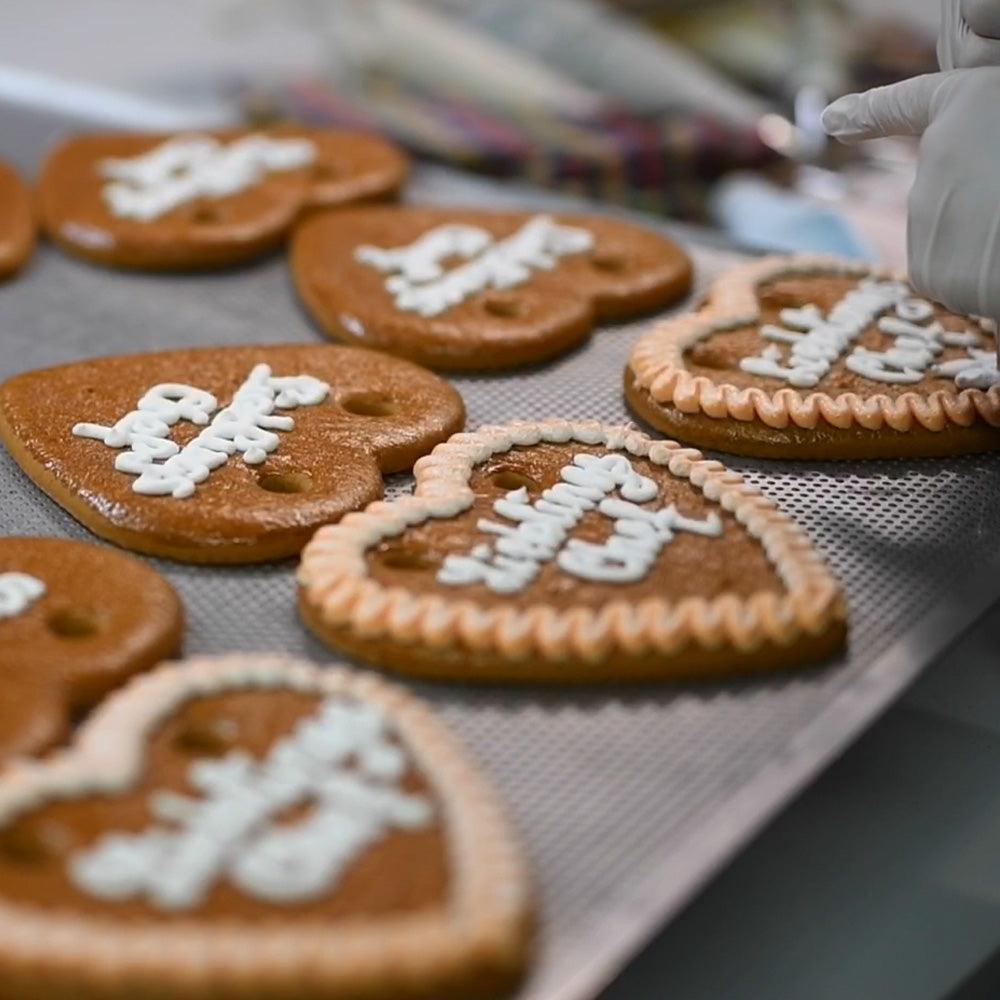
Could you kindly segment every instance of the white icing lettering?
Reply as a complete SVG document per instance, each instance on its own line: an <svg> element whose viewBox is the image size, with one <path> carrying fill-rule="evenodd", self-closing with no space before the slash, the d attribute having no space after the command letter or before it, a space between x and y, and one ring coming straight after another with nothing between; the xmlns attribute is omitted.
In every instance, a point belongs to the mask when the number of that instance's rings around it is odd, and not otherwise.
<svg viewBox="0 0 1000 1000"><path fill-rule="evenodd" d="M783 366L780 359L768 354L741 359L740 366L742 370L761 376L781 379L798 388L813 388L828 373L833 363L874 319L883 312L908 296L908 288L900 283L865 279L838 302L825 319L816 305L809 304L797 310L782 310L780 319L802 333L796 333L771 325L762 330L762 336L770 340L782 340L792 345L787 363Z"/></svg>
<svg viewBox="0 0 1000 1000"><path fill-rule="evenodd" d="M132 158L102 160L99 165L100 174L109 181L101 191L113 215L145 222L153 220L178 207L199 198L219 198L238 193L259 183L267 173L294 170L312 163L316 154L314 143L305 139L274 139L261 135L249 135L225 145L208 135L186 135L170 139L146 153Z"/></svg>
<svg viewBox="0 0 1000 1000"><path fill-rule="evenodd" d="M46 586L42 581L30 575L18 572L0 573L0 620L13 617L19 615L46 593Z"/></svg>
<svg viewBox="0 0 1000 1000"><path fill-rule="evenodd" d="M179 499L193 496L197 485L238 452L247 464L261 464L281 443L277 431L287 432L295 428L292 417L273 413L275 409L288 409L321 403L329 393L329 385L311 376L274 377L268 364L258 364L237 391L229 405L215 413L219 404L212 394L191 386L170 383L154 386L140 400L136 409L111 426L80 422L71 429L75 436L99 440L109 447L130 449L115 457L115 469L137 477L132 491L149 496L169 495ZM183 448L169 438L170 428L183 419L205 428Z"/></svg>
<svg viewBox="0 0 1000 1000"><path fill-rule="evenodd" d="M705 522L687 518L679 514L673 505L656 511L650 511L628 501L606 499L598 506L601 512L615 521L615 531L605 543L599 545L571 538L556 559L560 568L574 576L597 582L623 583L638 582L648 574L665 545L672 541L677 530L717 538L723 531L723 525L717 513L711 512Z"/></svg>
<svg viewBox="0 0 1000 1000"><path fill-rule="evenodd" d="M248 896L278 905L317 899L332 888L361 853L393 830L414 830L428 826L433 810L426 797L406 793L398 786L408 767L406 754L391 738L390 728L382 713L372 706L330 699L273 747L261 763L241 751L193 763L187 779L199 795L198 799L163 791L151 795L150 810L158 822L142 833L106 833L94 846L70 859L69 875L76 886L94 897L115 902L140 898L163 910L189 910L201 904L216 883L225 877ZM282 816L298 808L304 817L291 824Z"/></svg>
<svg viewBox="0 0 1000 1000"><path fill-rule="evenodd" d="M936 365L934 369L935 374L954 378L960 389L974 388L986 390L1000 383L1000 372L997 368L995 351L969 348L968 357L955 359Z"/></svg>
<svg viewBox="0 0 1000 1000"><path fill-rule="evenodd" d="M932 303L912 297L906 284L866 279L836 304L826 319L813 303L797 309L782 309L779 315L782 325L763 324L760 329L761 338L768 342L759 355L740 359L741 370L764 377L779 378L798 388L813 388L830 370L833 363L851 348L844 361L845 368L872 381L900 384L921 383L929 369L935 375L954 377L959 388L986 388L1000 381L992 353L975 349L982 339L973 331L947 331L936 319ZM852 344L876 319L879 332L895 338L893 346L883 352ZM969 356L935 365L935 358L947 347L965 347ZM785 362L779 343L791 346ZM894 315L880 315L892 308Z"/></svg>
<svg viewBox="0 0 1000 1000"><path fill-rule="evenodd" d="M523 591L537 576L543 565L555 559L562 571L582 579L610 583L636 582L646 575L663 549L679 530L717 537L722 533L722 522L714 512L703 522L680 516L673 506L652 512L638 505L655 499L659 491L654 481L637 473L628 459L621 455L594 456L582 453L561 470L561 482L543 491L540 498L531 504L526 487L508 493L492 505L495 512L515 525L480 518L477 529L497 537L492 545L479 544L467 555L447 555L437 578L440 583L459 586L481 583L496 593L507 594ZM595 509L615 522L615 533L601 546L568 537L585 513ZM622 499L611 497L617 491Z"/></svg>
<svg viewBox="0 0 1000 1000"><path fill-rule="evenodd" d="M396 308L430 318L441 314L476 294L490 288L503 290L515 287L529 281L533 270L552 270L560 257L588 251L595 243L592 235L588 230L558 224L549 216L535 216L509 237L498 241L483 228L461 224L444 225L426 233L409 246L387 249L365 245L355 251L355 259L388 276L384 286L393 295ZM445 271L444 263L455 256L467 262Z"/></svg>

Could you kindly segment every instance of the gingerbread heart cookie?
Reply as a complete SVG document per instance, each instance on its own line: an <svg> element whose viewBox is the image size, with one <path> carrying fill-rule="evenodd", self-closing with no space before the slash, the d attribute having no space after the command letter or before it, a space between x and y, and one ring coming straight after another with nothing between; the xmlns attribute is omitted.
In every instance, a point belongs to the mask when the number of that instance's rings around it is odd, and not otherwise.
<svg viewBox="0 0 1000 1000"><path fill-rule="evenodd" d="M94 705L106 692L139 671L150 668L178 651L183 629L183 612L175 591L161 575L134 558L110 549L80 542L46 538L0 537L0 735L0 767L13 757L42 752L68 737L74 719Z"/></svg>
<svg viewBox="0 0 1000 1000"><path fill-rule="evenodd" d="M996 370L994 336L981 321L959 316L917 296L905 280L886 271L833 258L802 256L770 258L734 270L717 281L702 312L661 322L635 346L625 376L626 397L636 413L658 429L698 445L733 453L775 458L855 458L946 455L1000 448L1000 376Z"/></svg>
<svg viewBox="0 0 1000 1000"><path fill-rule="evenodd" d="M292 270L300 296L320 326L333 337L387 351L442 369L484 369L509 367L544 360L581 342L598 322L618 320L671 303L686 294L691 282L691 262L680 248L662 236L632 224L603 217L538 215L426 208L401 207L359 209L311 219L293 235Z"/></svg>
<svg viewBox="0 0 1000 1000"><path fill-rule="evenodd" d="M654 441L627 427L554 421L514 424L457 435L416 464L416 496L372 506L320 531L304 549L299 572L301 613L313 632L333 647L405 674L474 681L601 682L704 676L769 670L820 659L839 649L845 638L845 606L839 587L801 531L737 475L674 442Z"/></svg>
<svg viewBox="0 0 1000 1000"><path fill-rule="evenodd" d="M111 133L74 137L55 149L44 166L39 190L43 223L49 236L70 252L109 266L158 270L185 270L224 267L259 255L281 244L296 221L308 210L394 196L405 180L408 166L403 154L387 142L368 134L285 125L261 131L233 130L186 134Z"/></svg>
<svg viewBox="0 0 1000 1000"><path fill-rule="evenodd" d="M17 173L7 164L0 162L0 280L11 276L20 270L31 256L36 242L36 227L31 193Z"/></svg>
<svg viewBox="0 0 1000 1000"><path fill-rule="evenodd" d="M275 559L297 552L315 529L382 495L382 473L402 471L464 423L464 408L459 394L439 377L410 363L376 353L329 345L208 348L98 359L22 374L0 386L0 437L30 478L92 531L123 546L167 558L200 563L240 563Z"/></svg>
<svg viewBox="0 0 1000 1000"><path fill-rule="evenodd" d="M518 979L529 951L530 895L526 867L495 795L442 725L416 699L371 677L262 655L242 655L172 665L145 677L100 707L68 752L0 781L0 994L13 997L71 996L83 1000L294 997L363 1000L492 997Z"/></svg>

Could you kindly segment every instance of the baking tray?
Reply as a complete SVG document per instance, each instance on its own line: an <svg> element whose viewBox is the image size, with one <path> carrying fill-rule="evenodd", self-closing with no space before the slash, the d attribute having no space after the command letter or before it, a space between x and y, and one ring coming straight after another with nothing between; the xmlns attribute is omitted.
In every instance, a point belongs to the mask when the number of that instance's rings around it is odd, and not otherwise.
<svg viewBox="0 0 1000 1000"><path fill-rule="evenodd" d="M747 840L900 692L918 672L1000 594L1000 459L977 457L943 461L814 464L729 461L803 524L847 588L853 625L848 653L827 668L751 682L577 692L416 685L467 743L508 799L538 873L542 916L538 962L520 1000L581 1000L594 996L634 952ZM45 247L22 278L0 288L0 378L32 368L99 355L188 346L319 340L296 304L282 256L223 274L171 276L114 273L94 268ZM294 609L293 562L254 568L194 568L153 561L180 589L189 613L186 652L282 649L322 662L332 657L299 626ZM602 329L584 346L553 364L515 374L454 378L468 405L469 424L551 416L627 421L620 390L622 366L647 321ZM30 484L6 453L0 453L0 533L88 538L76 522ZM564 201L434 170L418 172L411 199L536 208L563 208ZM697 246L697 296L715 274L739 259L713 247ZM390 495L409 488L406 476L390 482Z"/></svg>

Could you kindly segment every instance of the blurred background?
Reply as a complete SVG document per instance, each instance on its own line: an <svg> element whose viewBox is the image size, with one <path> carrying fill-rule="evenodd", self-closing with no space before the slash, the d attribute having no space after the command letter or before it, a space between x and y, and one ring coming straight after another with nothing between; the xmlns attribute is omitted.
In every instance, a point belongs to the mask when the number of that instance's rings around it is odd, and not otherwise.
<svg viewBox="0 0 1000 1000"><path fill-rule="evenodd" d="M142 0L5 0L0 6L0 106L35 105L98 125L178 127L283 117L376 130L392 137L421 159L716 227L731 242L746 249L827 250L903 264L904 198L912 171L913 147L904 141L870 144L858 152L829 145L819 127L819 112L832 96L933 69L938 0ZM45 134L13 144L0 113L0 152L29 169Z"/></svg>

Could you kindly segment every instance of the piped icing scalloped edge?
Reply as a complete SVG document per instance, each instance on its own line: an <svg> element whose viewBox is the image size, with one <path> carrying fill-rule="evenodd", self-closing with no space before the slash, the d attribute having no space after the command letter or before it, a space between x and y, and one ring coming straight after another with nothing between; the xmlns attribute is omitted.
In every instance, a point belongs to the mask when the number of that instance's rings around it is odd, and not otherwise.
<svg viewBox="0 0 1000 1000"><path fill-rule="evenodd" d="M252 653L200 658L166 665L138 679L103 704L86 723L71 748L44 761L15 763L0 781L0 827L51 801L127 792L141 779L147 738L186 702L235 690L280 689L359 701L380 708L433 790L448 843L451 878L447 908L373 920L356 919L335 926L299 920L254 925L190 915L181 923L117 921L112 917L74 916L71 906L59 911L0 899L0 968L42 967L74 975L91 967L104 983L116 976L156 973L189 985L206 976L221 992L229 975L236 984L252 981L298 983L297 970L308 969L311 979L343 990L406 973L416 977L452 970L487 953L507 958L525 944L531 894L527 870L499 800L448 731L422 703L404 691L370 675L338 667L321 668L280 655Z"/></svg>
<svg viewBox="0 0 1000 1000"><path fill-rule="evenodd" d="M847 616L840 587L800 528L733 471L674 441L656 441L628 426L604 426L597 422L546 421L537 423L521 422L455 435L416 464L415 496L373 503L363 512L349 514L336 525L321 528L304 550L298 576L305 598L325 625L349 628L360 637L442 648L455 645L472 651L493 651L513 660L527 658L600 660L612 654L674 656L690 643L710 650L727 645L741 652L753 652L769 642L787 647L803 636L818 636ZM386 587L369 576L365 554L370 548L432 518L449 519L472 507L475 494L468 484L474 467L516 446L571 442L601 446L644 458L691 483L736 518L761 545L785 586L784 594L758 593L745 600L728 593L709 599L691 596L673 604L659 597L635 603L615 598L612 588L604 608L535 606L522 610L507 606L484 607L466 598L417 593L398 587Z"/></svg>
<svg viewBox="0 0 1000 1000"><path fill-rule="evenodd" d="M823 392L804 392L787 386L773 391L755 386L745 388L690 373L684 362L684 353L698 341L721 331L757 324L761 318L756 289L765 282L786 276L836 275L859 278L869 276L891 280L907 280L891 270L823 255L797 255L789 257L769 257L727 272L711 286L706 306L701 311L658 322L635 346L628 363L638 386L648 391L654 402L671 405L684 414L703 414L714 419L757 420L774 429L785 429L791 425L811 431L823 420L841 431L856 426L872 431L887 427L902 433L917 426L936 433L954 425L967 428L979 420L1000 428L1000 385L988 389L936 390L929 394L908 391L894 397L881 392L864 398L852 392L831 396Z"/></svg>

